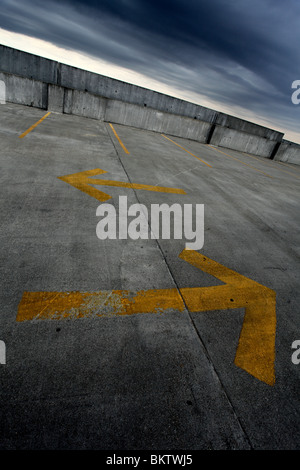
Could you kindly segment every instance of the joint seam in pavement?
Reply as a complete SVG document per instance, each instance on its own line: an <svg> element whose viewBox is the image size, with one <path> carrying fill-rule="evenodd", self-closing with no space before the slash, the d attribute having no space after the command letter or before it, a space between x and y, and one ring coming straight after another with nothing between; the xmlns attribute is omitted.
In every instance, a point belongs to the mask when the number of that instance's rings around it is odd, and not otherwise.
<svg viewBox="0 0 300 470"><path fill-rule="evenodd" d="M179 287L175 278L174 277L166 258L160 245L158 239L155 239L157 245L165 264L171 278L181 298L190 321L194 329L204 353L220 385L222 391L227 400L228 403L239 426L250 447L251 451L253 448L250 439L239 418L231 401L224 385L215 367L207 349L196 326L194 321L184 299L182 295ZM105 125L106 130L111 141L115 149L117 157L130 183L132 182L122 162L117 149L113 140L106 126ZM134 193L137 200L140 205L139 197L135 189L133 188Z"/></svg>

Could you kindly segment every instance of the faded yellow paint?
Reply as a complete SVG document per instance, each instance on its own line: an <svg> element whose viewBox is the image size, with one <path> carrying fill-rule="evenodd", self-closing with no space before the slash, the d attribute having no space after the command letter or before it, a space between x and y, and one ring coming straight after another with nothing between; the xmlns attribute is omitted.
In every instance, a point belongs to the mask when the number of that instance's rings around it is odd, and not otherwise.
<svg viewBox="0 0 300 470"><path fill-rule="evenodd" d="M246 371L255 377L269 385L275 385L275 348L276 326L276 301L275 296L263 294L262 292L257 292L252 300L251 304L246 307L244 319L234 362L235 365ZM256 295L261 295L261 297L256 297Z"/></svg>
<svg viewBox="0 0 300 470"><path fill-rule="evenodd" d="M255 167L246 163L241 160L218 149L211 145L207 145L210 147L214 150L218 151L218 152L223 154L251 168L258 172L259 172L266 176L270 178L274 178L272 176L260 170Z"/></svg>
<svg viewBox="0 0 300 470"><path fill-rule="evenodd" d="M195 155L188 150L183 147L165 135L163 134L161 134L162 136L170 141L180 148L194 157L209 167L211 167L211 165L206 162Z"/></svg>
<svg viewBox="0 0 300 470"><path fill-rule="evenodd" d="M75 187L76 188L101 202L104 202L112 198L111 196L91 186L92 185L98 185L107 186L118 187L142 190L157 192L180 194L187 194L184 190L180 189L141 184L130 183L111 180L99 179L93 179L90 177L102 174L107 173L106 171L99 169L95 169L68 175L57 178Z"/></svg>
<svg viewBox="0 0 300 470"><path fill-rule="evenodd" d="M48 116L52 113L51 112L47 112L49 113L45 113L47 114L45 115L38 121L29 128L19 136L19 138L23 138L24 137L36 127Z"/></svg>
<svg viewBox="0 0 300 470"><path fill-rule="evenodd" d="M130 153L125 146L118 135L112 124L111 123L109 124L114 133L114 134L118 141L120 145L123 149L126 154L129 154Z"/></svg>
<svg viewBox="0 0 300 470"><path fill-rule="evenodd" d="M235 359L235 364L260 380L270 385L275 385L275 372L274 368L275 358L276 312L276 292L231 270L224 266L192 250L184 250L179 256L194 266L224 282L223 286L200 288L184 288L179 290L189 311L194 312L200 311L239 308L245 308L245 314Z"/></svg>
<svg viewBox="0 0 300 470"><path fill-rule="evenodd" d="M130 315L140 313L158 313L169 309L184 310L184 303L177 289L172 289L139 291L135 294L125 290L101 291L97 292L24 292L22 299L19 305L17 317L17 322L42 319L58 319L92 317L96 317L114 315Z"/></svg>
<svg viewBox="0 0 300 470"><path fill-rule="evenodd" d="M272 166L273 164L273 168L275 168L282 172L289 174L299 179L300 177L299 175L295 175L295 174L277 167L274 167L274 162L272 160L266 159L264 160L267 160ZM261 159L262 157L259 158L252 155L248 154L244 152L242 153L248 157L250 157L255 159L259 161L261 161ZM284 165L284 163L279 161L277 161L275 162L281 165ZM288 166L291 170L290 166L291 165L285 165Z"/></svg>
<svg viewBox="0 0 300 470"><path fill-rule="evenodd" d="M245 308L245 314L235 359L235 364L260 380L270 385L274 385L275 381L274 363L275 359L276 309L276 295L274 291L237 273L197 252L186 249L179 255L181 259L224 282L221 286L172 289L161 289L141 291L134 293L124 290L103 291L95 292L24 292L18 309L17 322L31 320L77 318L87 317L92 318L113 315L128 315L146 313L159 313L168 310L174 310L182 312L187 308L191 312L209 311L222 309Z"/></svg>

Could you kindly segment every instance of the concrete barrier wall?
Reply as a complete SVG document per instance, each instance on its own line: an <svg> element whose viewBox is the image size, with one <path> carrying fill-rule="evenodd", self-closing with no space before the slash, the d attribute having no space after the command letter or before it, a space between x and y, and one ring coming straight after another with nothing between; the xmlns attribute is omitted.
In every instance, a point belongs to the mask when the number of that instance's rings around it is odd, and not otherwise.
<svg viewBox="0 0 300 470"><path fill-rule="evenodd" d="M6 83L7 89L6 101L33 106L45 109L123 124L187 138L201 142L241 151L268 158L274 158L275 153L281 148L281 158L289 158L284 156L284 146L279 145L283 137L283 133L176 98L101 75L73 67L28 53L0 45L0 79ZM298 162L297 151L290 152L290 158Z"/></svg>
<svg viewBox="0 0 300 470"><path fill-rule="evenodd" d="M207 136L212 124L206 122L200 121L182 116L174 115L156 110L114 100L108 100L105 118L106 121L114 123L125 124L131 126L185 138L202 142L206 142Z"/></svg>
<svg viewBox="0 0 300 470"><path fill-rule="evenodd" d="M238 118L222 113L218 113L215 124L223 127L246 133L260 137L266 138L272 140L277 141L282 139L283 134L279 132L248 121L242 120Z"/></svg>
<svg viewBox="0 0 300 470"><path fill-rule="evenodd" d="M49 85L48 92L48 110L103 120L114 123L127 125L139 128L173 135L203 142L207 140L207 135L211 127L210 123L205 122L185 117L158 111L154 109L131 104L117 100L103 98L99 96L89 93L53 85Z"/></svg>
<svg viewBox="0 0 300 470"><path fill-rule="evenodd" d="M4 73L0 73L0 78L6 85L6 101L32 106L51 111L81 116L116 123L129 125L135 127L169 134L203 142L207 140L207 135L211 127L211 124L201 121L158 111L150 108L134 105L116 100L111 100L89 93L50 84L48 85L43 82L35 80Z"/></svg>
<svg viewBox="0 0 300 470"><path fill-rule="evenodd" d="M286 140L283 140L281 143L279 148L274 159L274 160L300 165L300 145Z"/></svg>
<svg viewBox="0 0 300 470"><path fill-rule="evenodd" d="M55 85L87 92L107 98L151 108L173 114L190 117L209 122L213 122L217 113L216 111L154 91L118 80L74 67L59 63L58 62L4 46L0 44L0 71L33 79Z"/></svg>
<svg viewBox="0 0 300 470"><path fill-rule="evenodd" d="M57 86L48 84L48 101L47 110L60 113L64 113L64 103L65 89L62 87Z"/></svg>
<svg viewBox="0 0 300 470"><path fill-rule="evenodd" d="M42 57L14 49L6 46L0 45L0 71L33 79L48 83L57 84L58 62L53 61Z"/></svg>
<svg viewBox="0 0 300 470"><path fill-rule="evenodd" d="M106 99L101 98L101 97L80 91L71 89L64 89L64 95L63 112L68 114L72 114L85 117L102 120L102 122L105 118L106 103Z"/></svg>
<svg viewBox="0 0 300 470"><path fill-rule="evenodd" d="M5 83L5 101L20 104L31 106L44 109L47 109L47 105L48 99L47 95L48 93L48 88L47 84L43 82L21 77L15 75L3 73L0 72L0 80Z"/></svg>
<svg viewBox="0 0 300 470"><path fill-rule="evenodd" d="M216 127L210 142L213 145L244 152L260 156L267 158L271 157L276 141L265 138L244 132L240 132L230 128L225 131L223 127L217 126Z"/></svg>

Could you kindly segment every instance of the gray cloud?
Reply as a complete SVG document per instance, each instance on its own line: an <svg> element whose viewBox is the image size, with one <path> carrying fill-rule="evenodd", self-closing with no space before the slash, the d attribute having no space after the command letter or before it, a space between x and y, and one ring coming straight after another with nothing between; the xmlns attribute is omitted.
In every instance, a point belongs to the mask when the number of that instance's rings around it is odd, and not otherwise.
<svg viewBox="0 0 300 470"><path fill-rule="evenodd" d="M0 15L0 26L5 29L46 40L56 45L83 52L144 74L180 89L185 89L206 96L214 101L234 107L239 106L254 113L259 117L274 122L274 126L288 127L292 131L299 131L300 106L293 105L291 101L291 83L299 78L300 4L299 0L244 0L239 2L234 0L187 1L181 0L145 0L59 1L51 0L44 2L37 0L3 0Z"/></svg>

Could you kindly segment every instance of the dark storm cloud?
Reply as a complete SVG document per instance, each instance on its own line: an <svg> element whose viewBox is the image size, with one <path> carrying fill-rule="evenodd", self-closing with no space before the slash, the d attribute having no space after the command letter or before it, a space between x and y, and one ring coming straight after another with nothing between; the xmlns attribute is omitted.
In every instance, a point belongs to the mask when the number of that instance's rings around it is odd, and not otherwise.
<svg viewBox="0 0 300 470"><path fill-rule="evenodd" d="M237 105L256 113L258 117L271 119L274 123L298 132L300 108L291 103L291 83L300 78L299 61L300 27L300 2L296 0L214 0L207 1L193 0L186 2L182 0L147 0L53 1L43 2L36 0L2 0L0 27L46 40L63 47L78 50L147 75L174 87L202 94L217 102L231 106Z"/></svg>

